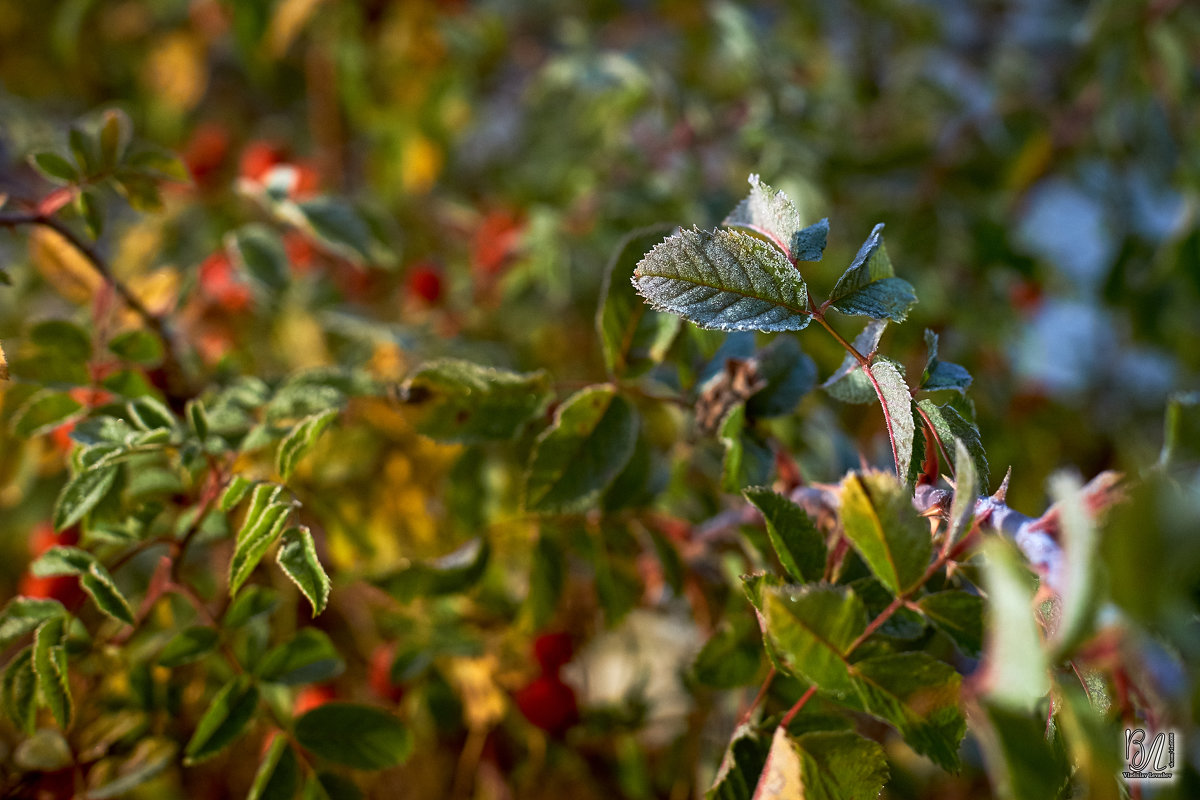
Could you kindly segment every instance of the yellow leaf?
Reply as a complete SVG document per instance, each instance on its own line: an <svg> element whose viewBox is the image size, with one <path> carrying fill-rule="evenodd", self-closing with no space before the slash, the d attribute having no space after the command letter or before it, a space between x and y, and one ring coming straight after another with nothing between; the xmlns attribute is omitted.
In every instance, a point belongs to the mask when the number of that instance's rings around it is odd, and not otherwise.
<svg viewBox="0 0 1200 800"><path fill-rule="evenodd" d="M277 6L266 34L266 44L268 52L277 59L284 55L310 18L322 0L282 0Z"/></svg>
<svg viewBox="0 0 1200 800"><path fill-rule="evenodd" d="M165 37L152 49L146 60L143 75L143 82L165 107L180 112L187 111L195 107L206 91L208 79L205 47L200 40L186 32L176 32Z"/></svg>
<svg viewBox="0 0 1200 800"><path fill-rule="evenodd" d="M1053 154L1054 143L1050 135L1045 131L1040 131L1032 136L1021 149L1009 170L1006 183L1009 190L1019 193L1026 189L1046 172L1050 165Z"/></svg>
<svg viewBox="0 0 1200 800"><path fill-rule="evenodd" d="M457 687L463 706L464 720L469 730L485 730L491 728L503 718L507 704L505 695L496 683L497 659L493 654L473 658L462 658L451 660L449 667L449 675L452 683Z"/></svg>
<svg viewBox="0 0 1200 800"><path fill-rule="evenodd" d="M34 228L29 238L30 259L45 281L65 299L80 305L88 303L103 284L103 279L84 256L57 232L45 227Z"/></svg>
<svg viewBox="0 0 1200 800"><path fill-rule="evenodd" d="M0 345L0 380L9 380L9 371L5 354L2 345Z"/></svg>
<svg viewBox="0 0 1200 800"><path fill-rule="evenodd" d="M417 194L424 194L430 190L440 173L443 163L443 155L441 149L433 142L421 134L415 134L406 141L402 154L401 183L406 192Z"/></svg>
<svg viewBox="0 0 1200 800"><path fill-rule="evenodd" d="M325 365L330 363L330 356L326 347L324 333L313 315L294 309L282 315L275 329L275 337L280 353L287 357L290 368L301 369Z"/></svg>

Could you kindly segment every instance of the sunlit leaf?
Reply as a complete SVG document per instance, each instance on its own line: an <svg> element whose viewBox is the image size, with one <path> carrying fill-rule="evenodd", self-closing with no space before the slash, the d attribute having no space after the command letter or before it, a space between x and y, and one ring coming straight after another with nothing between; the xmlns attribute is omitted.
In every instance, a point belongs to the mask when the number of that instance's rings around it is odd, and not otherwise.
<svg viewBox="0 0 1200 800"><path fill-rule="evenodd" d="M767 634L789 671L814 683L824 690L837 695L853 690L846 656L849 646L865 629L867 623L865 606L849 588L811 584L797 589L786 587L762 589L762 595Z"/></svg>
<svg viewBox="0 0 1200 800"><path fill-rule="evenodd" d="M1021 563L1014 547L1006 541L990 538L982 545L985 559L984 584L988 598L986 659L989 666L987 676L988 696L994 703L1022 711L1031 711L1049 690L1048 663L1042 644L1033 606L1035 579Z"/></svg>
<svg viewBox="0 0 1200 800"><path fill-rule="evenodd" d="M932 555L932 547L928 523L919 516L911 502L911 493L893 476L880 472L869 472L864 474L851 474L843 482L840 493L843 528L846 536L879 580L894 594L906 592L916 585L928 568Z"/></svg>
<svg viewBox="0 0 1200 800"><path fill-rule="evenodd" d="M285 573L309 601L314 616L320 614L326 607L332 586L331 582L319 560L311 532L305 525L288 529L282 535L282 543L277 555L277 562Z"/></svg>
<svg viewBox="0 0 1200 800"><path fill-rule="evenodd" d="M908 282L896 277L882 238L884 224L877 224L868 239L862 246L850 266L837 282L827 302L842 313L903 322L906 317L908 310L917 300L912 286Z"/></svg>

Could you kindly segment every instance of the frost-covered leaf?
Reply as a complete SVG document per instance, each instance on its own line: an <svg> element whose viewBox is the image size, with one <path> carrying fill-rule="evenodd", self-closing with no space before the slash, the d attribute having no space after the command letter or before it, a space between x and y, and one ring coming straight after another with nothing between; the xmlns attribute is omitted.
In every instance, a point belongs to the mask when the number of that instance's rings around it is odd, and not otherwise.
<svg viewBox="0 0 1200 800"><path fill-rule="evenodd" d="M951 405L938 405L927 399L917 401L917 406L925 412L946 449L952 449L951 442L957 441L962 443L970 454L974 464L980 490L986 492L989 484L989 467L977 426L966 419Z"/></svg>
<svg viewBox="0 0 1200 800"><path fill-rule="evenodd" d="M48 619L39 626L35 634L33 649L33 667L36 677L38 695L42 704L49 709L60 729L66 729L70 724L74 709L67 672L66 637L66 617L56 616Z"/></svg>
<svg viewBox="0 0 1200 800"><path fill-rule="evenodd" d="M36 722L38 697L37 686L37 676L34 668L33 645L22 648L16 653L5 668L0 686L0 697L6 714L16 727L27 735L32 734Z"/></svg>
<svg viewBox="0 0 1200 800"><path fill-rule="evenodd" d="M7 603L0 613L0 649L7 648L11 643L33 631L43 622L52 617L66 615L66 610L58 600L24 597L15 597Z"/></svg>
<svg viewBox="0 0 1200 800"><path fill-rule="evenodd" d="M969 452L961 441L955 441L955 493L951 505L945 547L950 548L969 531L979 491L978 480L974 462Z"/></svg>
<svg viewBox="0 0 1200 800"><path fill-rule="evenodd" d="M827 303L843 313L870 317L874 319L890 319L900 323L905 320L908 310L917 300L912 285L896 276L882 239L882 231L884 224L876 225L866 242L862 246L849 267L837 282Z"/></svg>
<svg viewBox="0 0 1200 800"><path fill-rule="evenodd" d="M910 491L891 474L873 471L861 475L854 472L843 481L840 493L843 528L846 536L882 584L895 595L909 590L921 579L929 565L932 553L929 525L920 516L912 505Z"/></svg>
<svg viewBox="0 0 1200 800"><path fill-rule="evenodd" d="M596 322L608 371L613 375L635 375L640 371L662 361L681 327L679 316L654 311L639 297L631 282L635 266L644 254L675 230L675 226L660 225L633 232L624 239L606 270Z"/></svg>
<svg viewBox="0 0 1200 800"><path fill-rule="evenodd" d="M539 436L531 456L525 482L525 507L530 511L550 513L566 513L586 510L613 481L633 455L638 429L638 417L632 405L611 386L593 386L576 392L560 406L550 427Z"/></svg>
<svg viewBox="0 0 1200 800"><path fill-rule="evenodd" d="M894 456L897 475L904 479L908 476L912 457L915 428L912 399L903 375L892 361L884 359L875 359L870 368L878 388Z"/></svg>
<svg viewBox="0 0 1200 800"><path fill-rule="evenodd" d="M435 439L470 444L515 438L530 420L542 414L550 400L550 382L548 374L542 371L524 374L487 367L458 359L445 359L424 364L411 374L400 389L400 402L411 411L414 424L418 431Z"/></svg>
<svg viewBox="0 0 1200 800"><path fill-rule="evenodd" d="M778 249L750 234L731 230L704 231L684 229L660 243L640 261L632 277L635 288L655 309L679 315L703 328L772 331L804 329L810 321L807 288L799 273Z"/></svg>
<svg viewBox="0 0 1200 800"><path fill-rule="evenodd" d="M791 200L784 192L775 190L760 180L758 175L753 174L749 176L751 190L749 194L721 224L728 226L745 227L764 233L786 252L793 261L819 261L825 249L829 226L826 218L813 225L803 228L799 213Z"/></svg>
<svg viewBox="0 0 1200 800"><path fill-rule="evenodd" d="M870 381L862 371L861 366L854 356L847 353L838 369L820 386L832 396L842 402L862 404L872 402L876 399L877 395ZM888 324L887 320L871 320L855 338L851 345L863 356L870 357L877 349L882 335ZM885 358L880 355L877 360ZM902 368L897 366L903 375Z"/></svg>
<svg viewBox="0 0 1200 800"><path fill-rule="evenodd" d="M95 507L114 486L119 466L105 466L82 471L71 478L63 488L58 497L54 511L53 520L55 530L60 531L76 523Z"/></svg>

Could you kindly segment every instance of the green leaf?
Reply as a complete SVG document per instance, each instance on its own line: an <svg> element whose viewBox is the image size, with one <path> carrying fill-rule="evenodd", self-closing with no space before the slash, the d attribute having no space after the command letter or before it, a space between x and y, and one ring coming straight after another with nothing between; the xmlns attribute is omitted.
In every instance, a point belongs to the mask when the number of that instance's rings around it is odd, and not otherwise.
<svg viewBox="0 0 1200 800"><path fill-rule="evenodd" d="M989 598L986 628L989 632L986 655L990 668L988 675L988 696L993 702L1022 711L1032 711L1049 690L1048 663L1034 615L1033 602L1036 580L1022 564L1014 547L1005 540L990 538L983 543L984 565L984 587Z"/></svg>
<svg viewBox="0 0 1200 800"><path fill-rule="evenodd" d="M989 775L996 789L996 796L1014 800L1044 800L1061 797L1069 782L1071 766L1062 748L1046 740L1046 723L1044 714L1023 711L996 704L985 704L984 710L991 735L982 738Z"/></svg>
<svg viewBox="0 0 1200 800"><path fill-rule="evenodd" d="M164 737L152 737L141 740L137 743L128 757L123 760L116 769L116 775L109 781L88 791L84 800L102 800L126 796L131 790L156 776L175 763L175 758L178 748L177 742Z"/></svg>
<svg viewBox="0 0 1200 800"><path fill-rule="evenodd" d="M928 351L927 362L921 380L920 389L928 391L942 390L947 389L957 391L962 395L972 383L972 377L966 369L957 364L940 361L938 357L938 335L927 328L924 335Z"/></svg>
<svg viewBox="0 0 1200 800"><path fill-rule="evenodd" d="M1050 639L1058 661L1065 657L1088 633L1098 604L1097 581L1098 538L1095 527L1087 512L1081 483L1075 475L1068 473L1058 473L1050 477L1050 494L1058 514L1061 542L1063 550L1061 579L1058 584L1062 602L1061 613Z"/></svg>
<svg viewBox="0 0 1200 800"><path fill-rule="evenodd" d="M814 388L817 375L816 363L803 351L793 337L784 335L778 337L754 358L758 374L765 386L746 400L746 415L751 418L765 418L790 414L802 397Z"/></svg>
<svg viewBox="0 0 1200 800"><path fill-rule="evenodd" d="M339 414L338 409L330 409L307 417L296 424L279 444L276 457L276 469L285 481L289 478L300 460L311 450L316 441L329 425Z"/></svg>
<svg viewBox="0 0 1200 800"><path fill-rule="evenodd" d="M156 335L146 329L132 329L117 335L108 343L108 349L123 360L151 367L158 365L164 357L164 351L162 342Z"/></svg>
<svg viewBox="0 0 1200 800"><path fill-rule="evenodd" d="M80 175L75 165L71 161L59 154L52 151L42 151L30 155L30 164L46 178L56 183L69 184L78 180Z"/></svg>
<svg viewBox="0 0 1200 800"><path fill-rule="evenodd" d="M344 201L328 197L319 197L296 205L302 220L310 230L324 245L346 258L356 261L371 261L371 235L368 226L356 209Z"/></svg>
<svg viewBox="0 0 1200 800"><path fill-rule="evenodd" d="M760 668L762 647L760 630L754 620L747 616L735 616L722 624L703 646L692 664L692 676L701 684L718 689L735 689L743 687L753 681Z"/></svg>
<svg viewBox="0 0 1200 800"><path fill-rule="evenodd" d="M739 404L730 410L722 421L718 434L725 447L725 453L722 466L721 490L733 493L740 492L748 485L765 483L769 480L774 463L774 455L770 448L747 424L745 404Z"/></svg>
<svg viewBox="0 0 1200 800"><path fill-rule="evenodd" d="M657 310L679 315L703 328L774 331L803 329L810 321L807 290L801 275L778 249L749 234L731 230L703 231L683 230L663 241L645 256L635 269L633 281L639 293Z"/></svg>
<svg viewBox="0 0 1200 800"><path fill-rule="evenodd" d="M161 429L173 430L177 423L177 419L171 410L161 401L150 395L144 395L131 400L125 405L129 416L129 421L136 427L147 431Z"/></svg>
<svg viewBox="0 0 1200 800"><path fill-rule="evenodd" d="M888 778L887 760L880 745L854 733L843 731L807 733L793 738L782 725L776 730L753 800L767 800L771 798L795 798L805 800L854 800L877 797Z"/></svg>
<svg viewBox="0 0 1200 800"><path fill-rule="evenodd" d="M819 261L825 249L829 226L827 218L811 226L803 227L799 213L786 193L775 190L760 181L758 174L751 174L748 179L751 186L750 193L721 224L728 226L746 227L766 235L789 256L792 261Z"/></svg>
<svg viewBox="0 0 1200 800"><path fill-rule="evenodd" d="M84 175L92 175L100 169L100 153L99 138L96 132L76 124L71 126L68 135L68 143L77 164Z"/></svg>
<svg viewBox="0 0 1200 800"><path fill-rule="evenodd" d="M221 495L218 506L221 511L227 513L239 504L256 484L243 476L235 474Z"/></svg>
<svg viewBox="0 0 1200 800"><path fill-rule="evenodd" d="M39 556L30 566L30 572L36 576L77 575L81 586L101 611L120 622L130 625L134 623L133 611L127 600L116 586L109 572L91 553L74 547L54 546Z"/></svg>
<svg viewBox="0 0 1200 800"><path fill-rule="evenodd" d="M334 677L344 670L345 664L327 635L316 628L303 628L290 640L273 648L263 658L255 671L261 680L290 686L324 681Z"/></svg>
<svg viewBox="0 0 1200 800"><path fill-rule="evenodd" d="M188 401L185 407L185 416L192 431L201 442L207 439L209 432L209 425L206 410L202 401L198 399L193 399Z"/></svg>
<svg viewBox="0 0 1200 800"><path fill-rule="evenodd" d="M77 193L75 200L75 207L84 222L87 233L93 240L99 239L104 229L105 209L97 190L92 187L84 187Z"/></svg>
<svg viewBox="0 0 1200 800"><path fill-rule="evenodd" d="M1168 467L1181 458L1195 458L1200 456L1200 420L1200 392L1174 393L1168 399L1165 415L1163 444L1159 459L1159 466Z"/></svg>
<svg viewBox="0 0 1200 800"><path fill-rule="evenodd" d="M904 593L916 586L929 566L932 554L929 524L916 512L906 487L890 474L873 471L862 474L850 474L843 482L840 493L843 528L846 536L881 583L894 594Z"/></svg>
<svg viewBox="0 0 1200 800"><path fill-rule="evenodd" d="M979 658L982 652L983 638L983 620L984 606L983 599L978 595L959 590L946 590L921 597L917 602L923 614L939 629L948 635L965 655L972 658Z"/></svg>
<svg viewBox="0 0 1200 800"><path fill-rule="evenodd" d="M35 726L37 705L37 677L34 666L32 645L21 649L6 666L0 686L0 700L2 700L5 712L16 727L27 735L32 734Z"/></svg>
<svg viewBox="0 0 1200 800"><path fill-rule="evenodd" d="M289 260L281 240L272 230L258 223L252 223L226 235L225 243L237 266L264 288L278 292L289 284Z"/></svg>
<svg viewBox="0 0 1200 800"><path fill-rule="evenodd" d="M232 679L219 690L202 716L185 749L184 766L192 766L212 757L243 735L258 706L259 691L247 675L241 675Z"/></svg>
<svg viewBox="0 0 1200 800"><path fill-rule="evenodd" d="M92 357L92 341L89 332L75 323L62 319L47 319L36 324L29 330L29 339L38 346L39 356L51 357L74 362L86 362Z"/></svg>
<svg viewBox="0 0 1200 800"><path fill-rule="evenodd" d="M970 530L979 491L975 466L970 454L961 441L955 441L955 492L951 506L947 533L944 547L948 549L956 543Z"/></svg>
<svg viewBox="0 0 1200 800"><path fill-rule="evenodd" d="M896 464L897 475L903 479L908 476L912 457L915 428L912 399L903 375L892 361L885 359L876 359L871 365L870 370L878 387L881 402L885 415Z"/></svg>
<svg viewBox="0 0 1200 800"><path fill-rule="evenodd" d="M262 757L251 788L246 800L292 800L299 785L300 773L297 757L286 736L277 735L266 752Z"/></svg>
<svg viewBox="0 0 1200 800"><path fill-rule="evenodd" d="M216 649L220 634L215 629L204 626L191 626L180 631L171 638L159 653L158 664L164 667L172 668L196 661Z"/></svg>
<svg viewBox="0 0 1200 800"><path fill-rule="evenodd" d="M866 608L850 588L811 584L798 589L763 587L762 594L766 633L788 671L817 685L823 690L840 695L853 690L846 655L848 648L866 628Z"/></svg>
<svg viewBox="0 0 1200 800"><path fill-rule="evenodd" d="M970 454L974 463L980 489L986 493L990 477L988 464L977 426L963 417L956 409L949 405L938 406L928 399L917 401L917 406L926 414L944 445L949 449L951 441L960 441Z"/></svg>
<svg viewBox="0 0 1200 800"><path fill-rule="evenodd" d="M600 338L608 374L613 376L628 375L633 376L662 361L681 327L680 317L655 312L642 302L631 282L635 266L642 255L675 230L675 226L660 225L635 231L623 239L614 258L607 264L596 321L597 332Z"/></svg>
<svg viewBox="0 0 1200 800"><path fill-rule="evenodd" d="M250 586L234 599L225 615L223 623L225 628L232 629L242 626L257 616L271 613L279 604L279 594L276 590L259 586Z"/></svg>
<svg viewBox="0 0 1200 800"><path fill-rule="evenodd" d="M471 444L515 438L529 421L543 413L550 399L550 382L548 374L542 371L525 374L485 367L466 361L447 359L424 364L405 381L400 391L400 402L414 412L411 417L418 431L435 439Z"/></svg>
<svg viewBox="0 0 1200 800"><path fill-rule="evenodd" d="M632 405L611 386L594 386L579 390L560 406L551 425L536 440L525 479L525 507L530 511L546 513L567 513L585 510L592 506L632 457L637 438L638 418Z"/></svg>
<svg viewBox="0 0 1200 800"><path fill-rule="evenodd" d="M896 276L882 239L882 230L885 225L881 223L876 225L868 239L862 246L850 266L837 282L827 303L842 313L903 322L908 311L917 300L912 285Z"/></svg>
<svg viewBox="0 0 1200 800"><path fill-rule="evenodd" d="M442 595L459 593L473 585L482 577L490 558L491 548L487 539L480 537L471 540L447 555L428 561L415 561L400 569L383 576L374 581L404 604L417 597Z"/></svg>
<svg viewBox="0 0 1200 800"><path fill-rule="evenodd" d="M856 696L865 711L892 724L915 751L927 756L945 770L958 770L957 750L966 730L966 722L959 706L961 676L951 667L921 651L883 655L858 661L851 666Z"/></svg>
<svg viewBox="0 0 1200 800"><path fill-rule="evenodd" d="M277 563L311 604L313 616L319 615L326 607L332 586L329 578L319 560L311 532L307 526L291 527L283 533L281 545L276 557Z"/></svg>
<svg viewBox="0 0 1200 800"><path fill-rule="evenodd" d="M66 615L66 610L58 600L22 597L15 597L7 603L0 613L0 650L6 649L11 643L33 631L43 622L53 617Z"/></svg>
<svg viewBox="0 0 1200 800"><path fill-rule="evenodd" d="M33 735L19 742L12 754L12 763L19 770L27 772L56 772L71 766L74 762L74 757L69 744L61 732L48 728L39 728Z"/></svg>
<svg viewBox="0 0 1200 800"><path fill-rule="evenodd" d="M530 558L529 587L525 602L533 629L540 630L549 625L555 614L564 588L567 569L566 560L561 548L552 537L543 532L538 538L533 548Z"/></svg>
<svg viewBox="0 0 1200 800"><path fill-rule="evenodd" d="M842 402L861 404L873 402L878 398L872 384L858 362L851 354L847 353L838 369L821 385L831 396ZM876 352L881 337L888 324L886 320L871 320L855 338L852 344L859 353L869 358ZM903 366L893 361L902 375L904 373ZM887 357L877 356L876 361L883 360Z"/></svg>
<svg viewBox="0 0 1200 800"><path fill-rule="evenodd" d="M306 713L295 723L295 735L301 745L320 757L341 765L357 769L374 770L389 768L403 763L411 752L413 743L411 734L401 721L391 714L376 708L346 703L335 702L320 706Z"/></svg>
<svg viewBox="0 0 1200 800"><path fill-rule="evenodd" d="M230 563L230 597L234 596L249 577L272 544L276 541L283 530L292 509L292 504L272 500L256 513L255 500L261 487L256 487L251 506L238 533L234 553ZM270 497L276 497L281 487L273 487Z"/></svg>
<svg viewBox="0 0 1200 800"><path fill-rule="evenodd" d="M67 669L65 616L56 616L48 619L39 626L35 634L33 649L33 666L37 681L37 692L42 704L50 710L58 726L65 730L70 724L73 713L73 707Z"/></svg>
<svg viewBox="0 0 1200 800"><path fill-rule="evenodd" d="M14 432L19 436L27 438L43 434L55 428L84 411L84 407L67 393L42 390L32 395L15 413L12 420Z"/></svg>
<svg viewBox="0 0 1200 800"><path fill-rule="evenodd" d="M127 114L119 109L108 109L102 114L98 135L99 151L102 165L109 168L116 166L121 162L132 138L132 122Z"/></svg>
<svg viewBox="0 0 1200 800"><path fill-rule="evenodd" d="M736 729L723 758L713 785L705 794L705 800L751 800L764 768L769 748L751 725L743 724Z"/></svg>
<svg viewBox="0 0 1200 800"><path fill-rule="evenodd" d="M310 776L303 788L301 796L302 800L363 800L364 795L357 785L350 780L335 773L323 771Z"/></svg>
<svg viewBox="0 0 1200 800"><path fill-rule="evenodd" d="M802 583L819 580L824 573L827 553L824 537L817 529L805 511L789 499L764 487L752 487L743 492L745 498L762 513L770 541L785 571L791 580Z"/></svg>
<svg viewBox="0 0 1200 800"><path fill-rule="evenodd" d="M180 157L173 153L155 148L147 148L131 154L127 157L125 167L136 170L149 177L156 178L164 178L185 183L191 183L191 173Z"/></svg>

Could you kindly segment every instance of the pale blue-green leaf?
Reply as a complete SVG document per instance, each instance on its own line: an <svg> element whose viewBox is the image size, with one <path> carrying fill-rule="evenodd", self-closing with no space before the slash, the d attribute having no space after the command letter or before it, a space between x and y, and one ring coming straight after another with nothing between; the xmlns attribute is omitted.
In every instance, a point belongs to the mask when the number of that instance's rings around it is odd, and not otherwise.
<svg viewBox="0 0 1200 800"><path fill-rule="evenodd" d="M569 398L560 406L550 427L539 436L533 450L525 480L525 508L534 512L565 513L585 510L590 507L630 460L636 445L638 418L633 406L610 386L595 386L581 390Z"/></svg>
<svg viewBox="0 0 1200 800"><path fill-rule="evenodd" d="M922 390L930 391L948 389L964 393L973 381L970 373L960 365L941 361L938 356L938 335L932 331L926 328L924 336L928 351L927 362L922 377L920 386Z"/></svg>
<svg viewBox="0 0 1200 800"><path fill-rule="evenodd" d="M319 615L326 607L331 590L331 582L319 560L311 532L305 525L288 529L282 536L282 543L276 557L279 566L311 604L313 616Z"/></svg>
<svg viewBox="0 0 1200 800"><path fill-rule="evenodd" d="M827 378L821 385L831 396L843 402L862 404L874 401L877 396L868 378L862 371L858 360L852 355L847 353L838 369ZM888 324L887 320L871 320L855 338L852 343L856 351L862 355L869 358L876 352L882 335ZM903 375L902 365L897 364Z"/></svg>
<svg viewBox="0 0 1200 800"><path fill-rule="evenodd" d="M989 665L987 695L994 702L1009 708L1031 712L1049 690L1048 661L1034 614L1033 602L1036 580L1022 563L1013 545L1003 539L989 538L983 543L984 567L983 582L988 598L988 614L985 628L988 632L985 657Z"/></svg>
<svg viewBox="0 0 1200 800"><path fill-rule="evenodd" d="M1063 556L1062 561L1063 568L1059 588L1061 594L1062 606L1056 630L1052 631L1051 643L1059 658L1066 656L1088 632L1097 604L1097 531L1086 510L1082 484L1076 476L1067 471L1051 476L1049 488L1058 515Z"/></svg>
<svg viewBox="0 0 1200 800"><path fill-rule="evenodd" d="M894 456L897 475L904 479L909 475L909 468L912 456L915 427L912 398L902 373L892 361L885 359L876 359L871 366L871 373L875 380L883 409Z"/></svg>
<svg viewBox="0 0 1200 800"><path fill-rule="evenodd" d="M731 230L705 231L683 230L659 244L639 262L633 277L634 287L655 309L679 315L701 327L725 330L801 330L810 322L807 289L799 273L778 249L750 234Z"/></svg>
<svg viewBox="0 0 1200 800"><path fill-rule="evenodd" d="M945 548L950 548L962 538L969 530L979 492L978 480L974 462L969 452L961 441L955 440L955 493L951 506Z"/></svg>
<svg viewBox="0 0 1200 800"><path fill-rule="evenodd" d="M911 284L896 277L882 239L882 230L884 226L881 222L876 226L848 268L838 281L828 301L829 305L846 314L866 316L876 319L889 319L899 322L904 320L908 310L917 300Z"/></svg>

